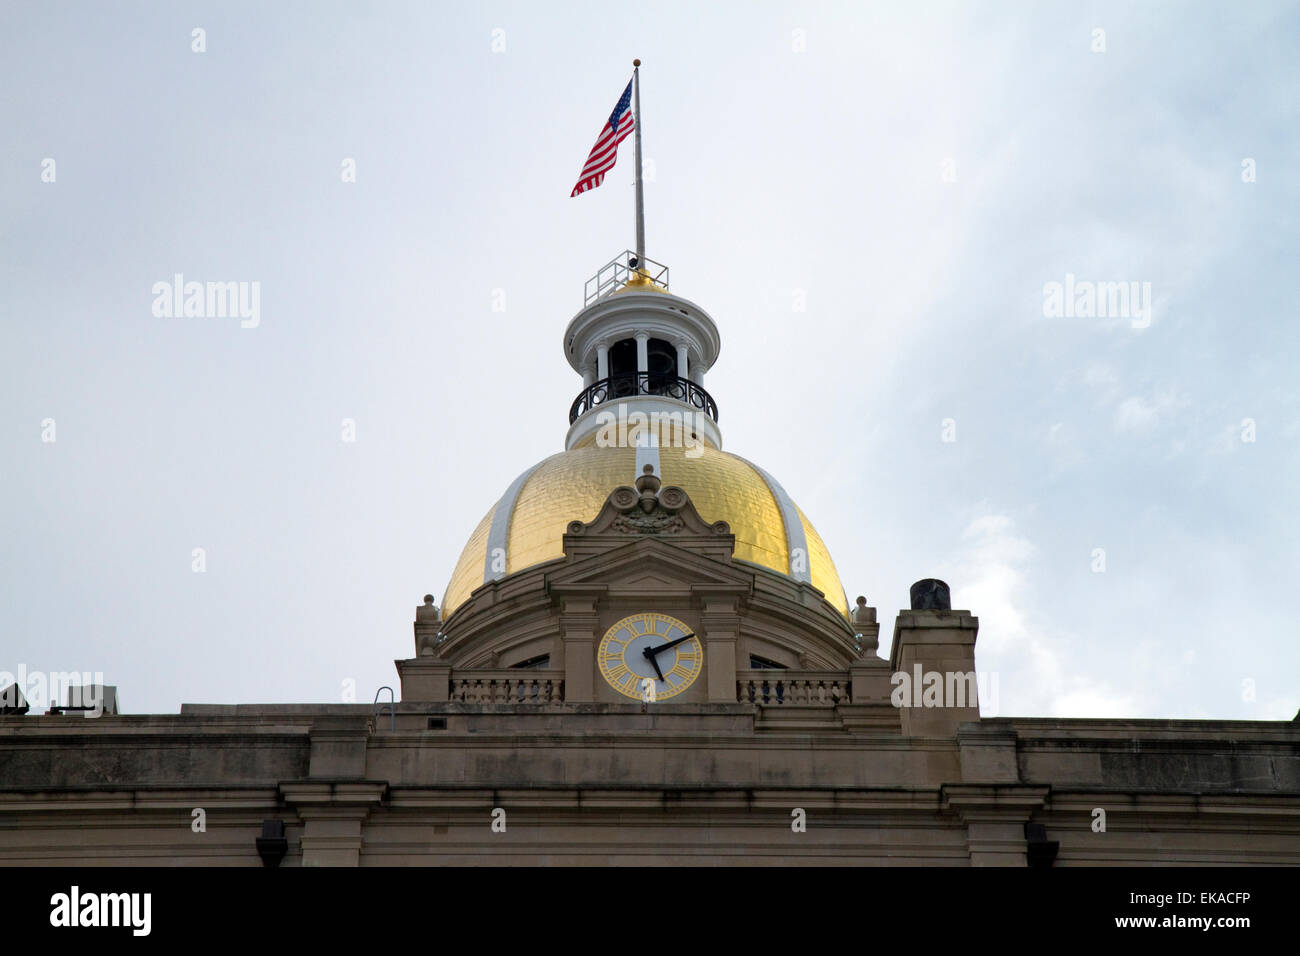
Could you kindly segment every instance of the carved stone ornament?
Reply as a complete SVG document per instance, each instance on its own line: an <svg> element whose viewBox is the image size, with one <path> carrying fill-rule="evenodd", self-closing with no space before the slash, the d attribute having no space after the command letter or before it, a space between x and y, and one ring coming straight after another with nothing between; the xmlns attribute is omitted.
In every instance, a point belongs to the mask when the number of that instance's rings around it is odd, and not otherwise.
<svg viewBox="0 0 1300 956"><path fill-rule="evenodd" d="M685 524L682 519L665 508L660 507L648 514L642 514L634 510L615 518L611 528L617 531L628 534L675 534L685 529Z"/></svg>
<svg viewBox="0 0 1300 956"><path fill-rule="evenodd" d="M652 466L647 465L645 472L636 479L636 487L620 486L611 491L605 506L595 520L589 523L574 521L568 525L569 535L615 534L620 535L694 535L717 536L730 534L730 527L725 520L709 524L699 517L686 491L676 486L661 487L660 479L653 474Z"/></svg>

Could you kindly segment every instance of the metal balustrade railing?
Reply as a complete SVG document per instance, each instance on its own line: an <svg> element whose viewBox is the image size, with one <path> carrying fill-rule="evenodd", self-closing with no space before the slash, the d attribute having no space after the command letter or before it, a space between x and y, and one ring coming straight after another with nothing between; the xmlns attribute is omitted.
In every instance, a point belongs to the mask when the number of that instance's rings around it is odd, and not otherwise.
<svg viewBox="0 0 1300 956"><path fill-rule="evenodd" d="M569 417L570 424L587 411L603 403L636 396L660 396L674 399L700 410L716 423L719 417L716 403L712 397L703 387L688 379L679 376L646 372L633 372L614 375L598 381L583 389L572 404Z"/></svg>

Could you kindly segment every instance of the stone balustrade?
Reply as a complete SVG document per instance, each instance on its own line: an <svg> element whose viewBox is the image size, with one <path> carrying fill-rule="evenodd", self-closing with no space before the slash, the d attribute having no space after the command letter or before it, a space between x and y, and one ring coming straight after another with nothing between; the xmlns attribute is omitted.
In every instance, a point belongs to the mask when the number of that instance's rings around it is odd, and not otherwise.
<svg viewBox="0 0 1300 956"><path fill-rule="evenodd" d="M789 705L794 706L829 707L850 702L851 681L848 672L830 671L808 671L766 669L737 671L737 702L769 706Z"/></svg>
<svg viewBox="0 0 1300 956"><path fill-rule="evenodd" d="M488 704L521 704L544 705L564 703L564 675L562 671L509 669L472 669L455 671L451 677L450 700L465 703Z"/></svg>

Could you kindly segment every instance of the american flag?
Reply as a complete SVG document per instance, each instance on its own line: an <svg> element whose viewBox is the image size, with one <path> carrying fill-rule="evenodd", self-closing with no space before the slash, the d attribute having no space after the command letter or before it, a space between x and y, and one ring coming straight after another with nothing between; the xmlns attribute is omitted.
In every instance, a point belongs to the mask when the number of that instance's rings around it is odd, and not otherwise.
<svg viewBox="0 0 1300 956"><path fill-rule="evenodd" d="M602 183L606 173L615 165L618 144L634 131L634 121L631 107L632 81L628 85L603 128L586 162L579 179L572 192L571 197L598 186Z"/></svg>

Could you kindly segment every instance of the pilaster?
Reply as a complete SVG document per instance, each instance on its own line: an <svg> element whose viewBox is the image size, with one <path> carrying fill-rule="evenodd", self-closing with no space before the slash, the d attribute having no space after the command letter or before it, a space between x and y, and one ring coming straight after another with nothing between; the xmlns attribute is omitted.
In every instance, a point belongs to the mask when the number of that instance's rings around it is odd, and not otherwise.
<svg viewBox="0 0 1300 956"><path fill-rule="evenodd" d="M971 866L1028 866L1025 824L1034 812L1044 806L1050 791L1050 787L1012 786L946 785L940 790L944 807L957 814L966 827Z"/></svg>
<svg viewBox="0 0 1300 956"><path fill-rule="evenodd" d="M705 653L708 699L711 703L734 703L736 699L737 663L736 659L739 642L739 631L741 619L737 609L737 599L733 597L704 598L704 606L700 617Z"/></svg>
<svg viewBox="0 0 1300 956"><path fill-rule="evenodd" d="M578 596L563 598L560 624L564 655L565 689L565 699L567 703L587 703L595 701L595 647L597 639L598 618L594 598Z"/></svg>
<svg viewBox="0 0 1300 956"><path fill-rule="evenodd" d="M303 866L359 866L362 843L362 827L372 808L381 804L388 785L381 781L322 782L281 783L280 792L285 805L296 811L304 826L300 842Z"/></svg>

